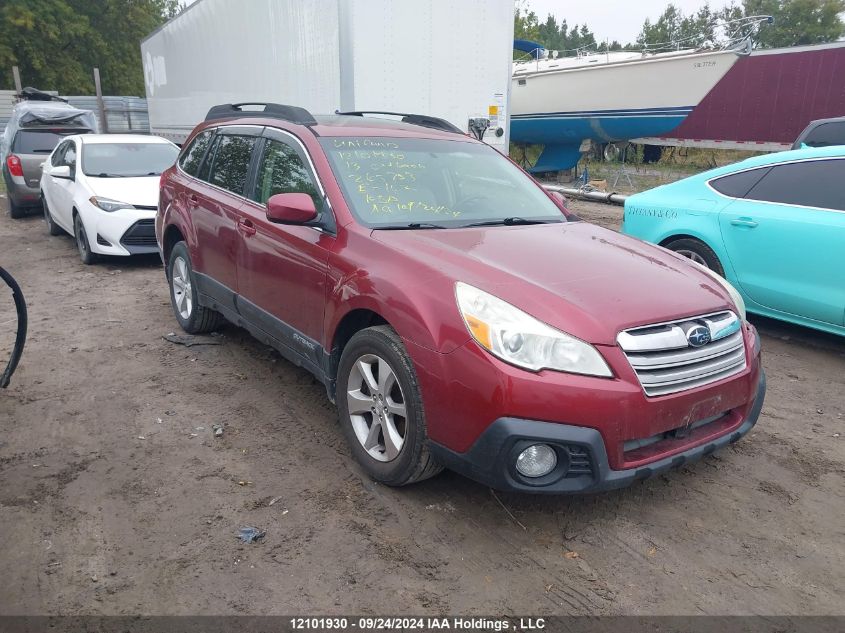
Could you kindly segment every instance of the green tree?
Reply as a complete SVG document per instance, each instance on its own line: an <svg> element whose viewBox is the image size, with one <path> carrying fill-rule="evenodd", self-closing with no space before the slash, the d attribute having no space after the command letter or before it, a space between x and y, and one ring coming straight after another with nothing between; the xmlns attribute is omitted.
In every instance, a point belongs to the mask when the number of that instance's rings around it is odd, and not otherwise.
<svg viewBox="0 0 845 633"><path fill-rule="evenodd" d="M678 48L696 48L704 46L713 41L715 37L714 26L717 17L711 10L706 2L697 12L686 17L680 9L673 4L669 4L657 21L653 23L646 18L641 32L637 39L637 44L642 48L666 49L673 45Z"/></svg>
<svg viewBox="0 0 845 633"><path fill-rule="evenodd" d="M541 23L536 13L528 9L526 1L518 2L515 11L514 33L516 39L525 39L537 42L547 49L571 53L576 49L583 47L595 47L596 41L594 34L586 24L576 25L570 28L565 18L559 25L554 15L548 15L545 21ZM514 57L519 58L526 56L521 52L517 52Z"/></svg>
<svg viewBox="0 0 845 633"><path fill-rule="evenodd" d="M181 9L179 0L5 0L0 10L0 89L13 89L12 66L19 66L23 84L66 94L92 94L94 90L92 71L95 66L100 68L103 92L107 94L144 95L143 73L140 55L140 40Z"/></svg>
<svg viewBox="0 0 845 633"><path fill-rule="evenodd" d="M743 0L741 7L733 5L725 9L720 16L726 19L734 19L745 16L770 15L774 18L773 24L761 26L755 38L758 48L772 48L832 42L845 36L845 25L841 16L845 9L845 0Z"/></svg>

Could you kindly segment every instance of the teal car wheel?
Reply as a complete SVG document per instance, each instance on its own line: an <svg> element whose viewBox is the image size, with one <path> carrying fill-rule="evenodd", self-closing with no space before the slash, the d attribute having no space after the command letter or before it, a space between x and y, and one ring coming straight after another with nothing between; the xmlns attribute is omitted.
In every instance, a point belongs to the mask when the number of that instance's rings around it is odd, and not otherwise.
<svg viewBox="0 0 845 633"><path fill-rule="evenodd" d="M664 244L666 248L692 260L697 263L706 267L724 277L724 269L715 252L706 244L698 240L690 238L680 238Z"/></svg>

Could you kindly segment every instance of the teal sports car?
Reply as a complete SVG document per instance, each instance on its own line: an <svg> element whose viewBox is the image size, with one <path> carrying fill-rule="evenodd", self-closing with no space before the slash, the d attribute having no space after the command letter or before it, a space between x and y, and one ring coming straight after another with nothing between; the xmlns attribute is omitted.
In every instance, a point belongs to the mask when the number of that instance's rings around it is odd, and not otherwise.
<svg viewBox="0 0 845 633"><path fill-rule="evenodd" d="M845 336L845 145L816 148L805 148L760 156L700 174L629 197L625 203L622 232L665 247L691 259L723 276L737 288L750 312Z"/></svg>

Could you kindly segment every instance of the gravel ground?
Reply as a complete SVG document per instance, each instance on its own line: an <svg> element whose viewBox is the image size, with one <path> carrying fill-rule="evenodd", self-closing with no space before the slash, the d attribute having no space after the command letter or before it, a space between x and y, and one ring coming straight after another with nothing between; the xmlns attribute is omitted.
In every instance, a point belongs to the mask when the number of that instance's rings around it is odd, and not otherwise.
<svg viewBox="0 0 845 633"><path fill-rule="evenodd" d="M370 482L352 460L321 385L237 328L227 327L206 346L183 347L162 338L176 329L162 269L156 259L111 260L88 268L81 264L70 237L49 237L40 217L15 221L0 215L0 263L19 279L30 306L30 336L21 366L9 389L0 393L0 529L5 541L0 560L0 614L244 614L339 613L378 614L842 614L845 579L845 439L845 340L755 318L762 333L769 392L758 426L746 439L703 461L622 491L590 497L552 498L500 494L448 472L417 486L395 490ZM616 228L622 212L618 207L573 203L585 219ZM266 529L266 538L254 545L242 545L234 535L246 524ZM213 437L214 424L226 425L222 438Z"/></svg>

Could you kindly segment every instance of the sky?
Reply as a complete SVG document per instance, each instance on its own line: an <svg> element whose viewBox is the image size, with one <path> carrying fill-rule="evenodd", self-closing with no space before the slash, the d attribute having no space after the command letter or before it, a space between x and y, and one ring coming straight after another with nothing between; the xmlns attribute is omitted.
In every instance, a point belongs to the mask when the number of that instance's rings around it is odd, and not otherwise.
<svg viewBox="0 0 845 633"><path fill-rule="evenodd" d="M548 14L555 15L559 22L565 18L569 25L586 23L595 35L597 41L616 40L623 44L634 41L639 33L646 18L654 22L666 8L669 0L527 0L528 9L535 11L542 23ZM704 4L706 0L671 0L685 15L693 14ZM709 4L712 10L718 10L731 2L723 0L711 0Z"/></svg>

